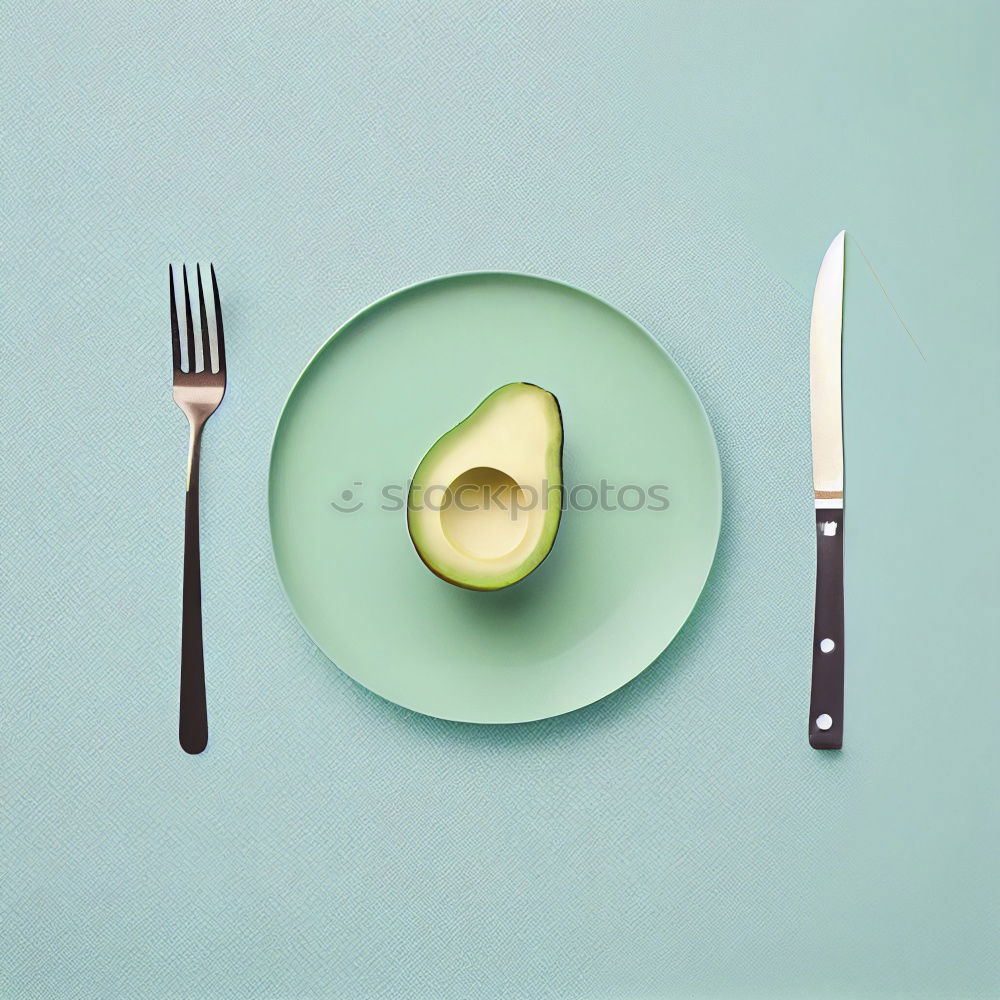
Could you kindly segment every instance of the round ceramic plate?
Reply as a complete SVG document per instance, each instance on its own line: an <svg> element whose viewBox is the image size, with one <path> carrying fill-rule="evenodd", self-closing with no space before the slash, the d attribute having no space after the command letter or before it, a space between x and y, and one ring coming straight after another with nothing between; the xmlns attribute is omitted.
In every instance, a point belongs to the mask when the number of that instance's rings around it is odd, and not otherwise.
<svg viewBox="0 0 1000 1000"><path fill-rule="evenodd" d="M504 273L471 273L437 279L391 294L347 322L316 355L296 384L280 418L271 455L269 494L271 532L277 567L292 606L313 640L346 674L386 699L430 716L479 723L526 722L565 713L604 697L635 677L670 643L695 605L715 555L721 516L720 462L709 421L690 383L654 339L625 315L586 293L547 279ZM486 593L463 590L437 578L421 562L408 537L405 514L406 484L428 448L502 384L529 381L555 393L563 412L566 507L552 553L532 575L507 589Z"/></svg>

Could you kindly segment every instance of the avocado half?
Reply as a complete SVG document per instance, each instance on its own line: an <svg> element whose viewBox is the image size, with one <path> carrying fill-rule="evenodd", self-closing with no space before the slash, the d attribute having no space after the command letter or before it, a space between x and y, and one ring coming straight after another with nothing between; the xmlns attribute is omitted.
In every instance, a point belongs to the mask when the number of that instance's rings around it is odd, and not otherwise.
<svg viewBox="0 0 1000 1000"><path fill-rule="evenodd" d="M502 589L526 577L547 557L555 539L561 517L563 428L559 403L553 394L533 384L519 382L506 385L492 392L472 413L430 447L413 476L407 500L407 526L412 543L424 564L441 579L467 589L485 591Z"/></svg>

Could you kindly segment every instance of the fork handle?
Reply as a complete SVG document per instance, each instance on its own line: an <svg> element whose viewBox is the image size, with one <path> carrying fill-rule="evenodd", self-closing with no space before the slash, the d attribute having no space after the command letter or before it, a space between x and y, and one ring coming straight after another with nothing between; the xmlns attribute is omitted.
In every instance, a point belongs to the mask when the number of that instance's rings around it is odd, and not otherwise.
<svg viewBox="0 0 1000 1000"><path fill-rule="evenodd" d="M199 476L200 450L203 421L190 422L190 438L185 513L185 524L179 720L179 743L188 754L199 754L205 749L208 739L208 732L202 628L199 513Z"/></svg>

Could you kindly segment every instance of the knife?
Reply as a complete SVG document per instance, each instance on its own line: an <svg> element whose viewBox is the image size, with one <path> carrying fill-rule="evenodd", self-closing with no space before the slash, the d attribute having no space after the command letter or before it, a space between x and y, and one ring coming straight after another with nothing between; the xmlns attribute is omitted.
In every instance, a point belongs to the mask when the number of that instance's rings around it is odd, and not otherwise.
<svg viewBox="0 0 1000 1000"><path fill-rule="evenodd" d="M813 476L815 503L817 552L815 607L809 728L809 743L815 749L834 750L842 748L844 691L844 594L843 589L844 473L841 377L845 234L842 230L827 249L817 277L812 306L810 333L810 386Z"/></svg>

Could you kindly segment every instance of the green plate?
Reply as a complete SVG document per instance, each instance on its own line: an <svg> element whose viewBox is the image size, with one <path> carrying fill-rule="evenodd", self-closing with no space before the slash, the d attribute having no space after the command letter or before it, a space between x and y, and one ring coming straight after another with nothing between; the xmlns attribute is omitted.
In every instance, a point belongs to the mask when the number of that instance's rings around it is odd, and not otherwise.
<svg viewBox="0 0 1000 1000"><path fill-rule="evenodd" d="M638 675L673 639L698 600L715 554L721 515L720 467L712 429L693 388L658 343L632 320L599 299L555 281L507 273L471 273L436 279L392 294L348 321L313 358L293 389L279 421L271 455L269 490L271 535L279 574L293 608L313 640L346 674L386 699L431 716L477 723L526 722L565 713L604 697ZM531 381L555 393L562 408L565 435L564 472L568 503L551 555L531 576L508 589L490 593L465 591L436 578L422 565L407 535L404 507L407 481L428 448L497 387L513 381Z"/></svg>

